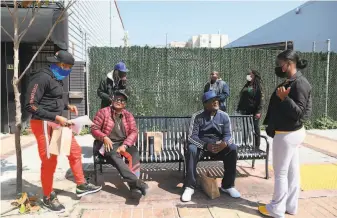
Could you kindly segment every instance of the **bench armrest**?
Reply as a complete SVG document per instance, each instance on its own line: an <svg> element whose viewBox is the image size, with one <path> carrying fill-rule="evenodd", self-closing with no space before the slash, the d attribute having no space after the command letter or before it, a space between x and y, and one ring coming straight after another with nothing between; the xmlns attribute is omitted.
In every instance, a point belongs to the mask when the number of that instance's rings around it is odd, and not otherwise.
<svg viewBox="0 0 337 218"><path fill-rule="evenodd" d="M187 147L187 143L186 138L185 140L183 133L179 138L180 143L178 144L180 144L180 148L179 148L181 153L185 153L185 151Z"/></svg>
<svg viewBox="0 0 337 218"><path fill-rule="evenodd" d="M256 134L254 131L254 135L258 136L266 141L266 151L267 155L269 155L269 151L270 147L268 139L268 137L262 135Z"/></svg>

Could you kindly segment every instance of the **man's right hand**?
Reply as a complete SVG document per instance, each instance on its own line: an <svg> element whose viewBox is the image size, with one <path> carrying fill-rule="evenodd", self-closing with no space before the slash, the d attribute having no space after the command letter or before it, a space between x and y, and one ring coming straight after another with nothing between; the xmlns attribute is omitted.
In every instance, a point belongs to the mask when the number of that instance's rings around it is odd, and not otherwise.
<svg viewBox="0 0 337 218"><path fill-rule="evenodd" d="M212 144L208 144L207 146L207 150L214 154L218 153L217 152L217 149L218 145Z"/></svg>
<svg viewBox="0 0 337 218"><path fill-rule="evenodd" d="M58 123L62 126L68 126L72 124L70 123L72 122L68 121L68 119L62 116L58 116L58 114L55 119L56 122L57 120L57 124Z"/></svg>
<svg viewBox="0 0 337 218"><path fill-rule="evenodd" d="M105 150L108 152L113 149L113 144L109 137L105 136L104 139L103 143L104 143Z"/></svg>

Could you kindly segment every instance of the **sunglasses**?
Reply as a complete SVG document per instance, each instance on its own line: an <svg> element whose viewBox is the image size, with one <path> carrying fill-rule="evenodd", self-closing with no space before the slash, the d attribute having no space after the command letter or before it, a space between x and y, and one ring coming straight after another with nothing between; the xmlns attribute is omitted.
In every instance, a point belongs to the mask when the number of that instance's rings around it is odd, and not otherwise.
<svg viewBox="0 0 337 218"><path fill-rule="evenodd" d="M117 98L113 100L115 101L114 102L122 103L126 103L126 100L122 98Z"/></svg>

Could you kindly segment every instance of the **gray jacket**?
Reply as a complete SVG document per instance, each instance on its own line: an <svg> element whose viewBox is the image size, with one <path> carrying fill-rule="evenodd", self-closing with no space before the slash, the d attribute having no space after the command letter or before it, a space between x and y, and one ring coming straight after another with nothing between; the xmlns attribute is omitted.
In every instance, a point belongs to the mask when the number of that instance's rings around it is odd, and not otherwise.
<svg viewBox="0 0 337 218"><path fill-rule="evenodd" d="M227 98L229 97L230 93L230 89L227 83L221 79L219 79L215 82L216 83L211 85L210 81L205 84L204 91L205 92L212 90L214 90L217 95L219 96L220 100L220 109L224 111L226 111L227 107Z"/></svg>

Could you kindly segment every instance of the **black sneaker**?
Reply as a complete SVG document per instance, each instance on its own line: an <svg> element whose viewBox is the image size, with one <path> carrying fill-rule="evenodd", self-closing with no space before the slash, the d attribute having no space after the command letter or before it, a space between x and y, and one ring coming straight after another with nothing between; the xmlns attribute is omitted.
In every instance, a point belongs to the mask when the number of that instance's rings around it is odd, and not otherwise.
<svg viewBox="0 0 337 218"><path fill-rule="evenodd" d="M142 195L146 196L144 195L146 195L149 188L149 187L144 181L140 180L137 181L137 186L140 191L141 191Z"/></svg>
<svg viewBox="0 0 337 218"><path fill-rule="evenodd" d="M76 191L77 197L81 197L85 195L95 193L101 190L102 188L102 186L96 186L92 184L88 183L84 183L86 184L77 185Z"/></svg>
<svg viewBox="0 0 337 218"><path fill-rule="evenodd" d="M142 193L141 190L140 190L136 188L132 188L131 190L130 188L131 196L133 199L140 199L142 197Z"/></svg>
<svg viewBox="0 0 337 218"><path fill-rule="evenodd" d="M53 191L50 195L50 196L48 199L45 195L43 198L43 202L44 206L45 206L52 211L59 213L63 213L65 211L65 207L60 203L55 192Z"/></svg>

